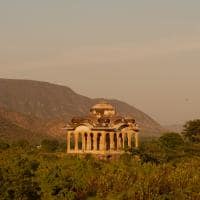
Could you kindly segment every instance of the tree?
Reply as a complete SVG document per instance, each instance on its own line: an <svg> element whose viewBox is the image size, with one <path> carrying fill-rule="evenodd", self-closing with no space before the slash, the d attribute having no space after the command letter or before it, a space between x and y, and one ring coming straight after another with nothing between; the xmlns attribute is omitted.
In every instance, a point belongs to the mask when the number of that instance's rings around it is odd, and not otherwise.
<svg viewBox="0 0 200 200"><path fill-rule="evenodd" d="M12 144L15 145L13 146L19 147L23 149L27 149L30 148L30 144L29 141L28 141L24 139L21 139Z"/></svg>
<svg viewBox="0 0 200 200"><path fill-rule="evenodd" d="M184 143L183 139L180 134L172 132L170 133L166 133L162 136L159 139L159 140L164 147L172 149L176 149L176 148L184 145Z"/></svg>
<svg viewBox="0 0 200 200"><path fill-rule="evenodd" d="M165 162L166 158L166 154L165 150L159 141L155 140L151 140L153 141L146 141L141 144L139 149L140 155L140 159L141 157L142 162L146 162L159 163Z"/></svg>
<svg viewBox="0 0 200 200"><path fill-rule="evenodd" d="M41 198L41 187L40 187L38 179L36 177L36 172L38 168L40 163L38 161L34 160L28 160L28 158L25 158L15 157L15 159L6 166L3 166L0 170L0 199L11 200L11 199L32 200L36 200L34 199L40 200Z"/></svg>
<svg viewBox="0 0 200 200"><path fill-rule="evenodd" d="M66 142L60 142L59 147L59 151L64 152L66 152L67 147Z"/></svg>
<svg viewBox="0 0 200 200"><path fill-rule="evenodd" d="M193 120L186 122L186 124L184 126L184 131L182 132L183 136L191 142L200 142L200 119L195 119L197 120Z"/></svg>
<svg viewBox="0 0 200 200"><path fill-rule="evenodd" d="M59 142L57 140L53 140L52 138L52 140L46 139L41 142L42 148L43 149L50 152L53 152L57 150L59 146Z"/></svg>
<svg viewBox="0 0 200 200"><path fill-rule="evenodd" d="M11 146L9 144L5 142L0 140L0 150L4 150L9 148Z"/></svg>

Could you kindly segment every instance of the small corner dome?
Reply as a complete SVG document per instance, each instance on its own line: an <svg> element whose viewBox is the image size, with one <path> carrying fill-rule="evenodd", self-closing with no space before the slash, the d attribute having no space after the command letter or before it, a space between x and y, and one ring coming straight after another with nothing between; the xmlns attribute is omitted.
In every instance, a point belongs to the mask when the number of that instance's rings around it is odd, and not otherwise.
<svg viewBox="0 0 200 200"><path fill-rule="evenodd" d="M95 104L90 110L90 111L92 114L109 115L107 116L111 115L115 115L116 112L114 107L109 103L105 101L102 101L102 102Z"/></svg>

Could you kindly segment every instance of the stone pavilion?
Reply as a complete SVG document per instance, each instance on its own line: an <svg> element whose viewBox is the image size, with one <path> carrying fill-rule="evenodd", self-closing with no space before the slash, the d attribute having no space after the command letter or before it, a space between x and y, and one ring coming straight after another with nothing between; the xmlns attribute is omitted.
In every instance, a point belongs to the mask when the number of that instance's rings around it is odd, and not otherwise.
<svg viewBox="0 0 200 200"><path fill-rule="evenodd" d="M67 132L67 153L72 154L106 154L106 155L119 154L123 153L126 149L134 147L137 148L138 146L138 134L139 130L134 118L127 117L123 117L117 114L115 108L110 104L106 102L102 102L95 105L91 108L88 116L84 117L77 117L72 119L70 123L67 124L65 128Z"/></svg>

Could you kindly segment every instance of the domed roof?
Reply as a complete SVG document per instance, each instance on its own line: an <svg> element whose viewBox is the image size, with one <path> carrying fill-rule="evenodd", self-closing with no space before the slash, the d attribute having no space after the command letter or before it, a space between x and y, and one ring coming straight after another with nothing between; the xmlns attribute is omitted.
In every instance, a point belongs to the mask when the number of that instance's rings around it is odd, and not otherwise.
<svg viewBox="0 0 200 200"><path fill-rule="evenodd" d="M107 102L103 101L104 102L101 102L95 105L90 109L90 113L93 115L98 116L96 117L104 116L108 116L106 117L113 116L116 114L115 108L112 105Z"/></svg>
<svg viewBox="0 0 200 200"><path fill-rule="evenodd" d="M91 108L93 110L99 109L108 110L115 110L115 109L112 105L105 101L101 101L103 102L98 103Z"/></svg>

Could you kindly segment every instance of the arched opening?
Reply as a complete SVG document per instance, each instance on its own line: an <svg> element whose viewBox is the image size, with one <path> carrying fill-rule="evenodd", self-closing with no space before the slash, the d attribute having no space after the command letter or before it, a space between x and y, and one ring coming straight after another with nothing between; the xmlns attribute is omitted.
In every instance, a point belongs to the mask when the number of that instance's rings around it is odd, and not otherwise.
<svg viewBox="0 0 200 200"><path fill-rule="evenodd" d="M70 135L70 150L74 150L75 148L75 135L76 134L72 133Z"/></svg>
<svg viewBox="0 0 200 200"><path fill-rule="evenodd" d="M86 132L84 135L84 149L87 150L87 148L88 136Z"/></svg>
<svg viewBox="0 0 200 200"><path fill-rule="evenodd" d="M81 133L78 133L78 150L81 150L82 148L82 138Z"/></svg>
<svg viewBox="0 0 200 200"><path fill-rule="evenodd" d="M119 148L122 149L123 147L123 140L122 133L120 133L119 136Z"/></svg>
<svg viewBox="0 0 200 200"><path fill-rule="evenodd" d="M100 150L100 143L101 137L101 133L98 133L97 138L97 150Z"/></svg>
<svg viewBox="0 0 200 200"><path fill-rule="evenodd" d="M93 133L90 134L91 142L91 150L94 150L94 137Z"/></svg>
<svg viewBox="0 0 200 200"><path fill-rule="evenodd" d="M127 149L128 147L128 137L126 132L124 135L124 149Z"/></svg>
<svg viewBox="0 0 200 200"><path fill-rule="evenodd" d="M110 136L108 132L106 135L106 150L110 150Z"/></svg>
<svg viewBox="0 0 200 200"><path fill-rule="evenodd" d="M131 147L135 147L136 146L135 143L135 134L132 134L131 139Z"/></svg>
<svg viewBox="0 0 200 200"><path fill-rule="evenodd" d="M117 135L118 134L114 133L114 150L117 150Z"/></svg>

